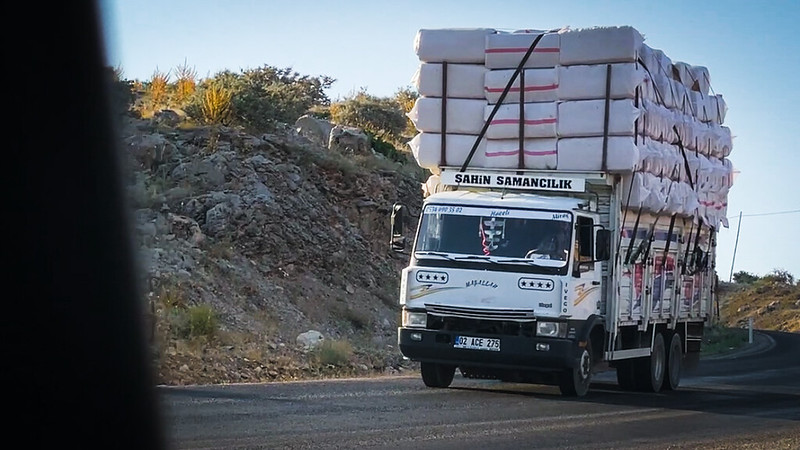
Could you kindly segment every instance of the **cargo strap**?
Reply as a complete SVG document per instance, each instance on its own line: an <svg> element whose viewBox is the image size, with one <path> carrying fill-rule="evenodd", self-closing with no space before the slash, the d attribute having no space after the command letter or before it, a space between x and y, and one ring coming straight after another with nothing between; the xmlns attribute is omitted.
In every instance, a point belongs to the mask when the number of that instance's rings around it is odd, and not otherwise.
<svg viewBox="0 0 800 450"><path fill-rule="evenodd" d="M540 34L535 38L518 65L486 120L460 170L463 173L467 168L478 147L480 142L484 137L490 123L493 119L518 76L539 42L546 33ZM520 95L525 95L521 90ZM522 147L519 152L523 152Z"/></svg>

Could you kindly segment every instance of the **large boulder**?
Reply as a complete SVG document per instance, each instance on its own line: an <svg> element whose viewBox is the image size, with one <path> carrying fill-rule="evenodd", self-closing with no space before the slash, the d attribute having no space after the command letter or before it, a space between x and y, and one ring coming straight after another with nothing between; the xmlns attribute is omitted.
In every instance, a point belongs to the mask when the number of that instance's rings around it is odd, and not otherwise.
<svg viewBox="0 0 800 450"><path fill-rule="evenodd" d="M350 127L341 125L337 125L331 129L328 148L332 150L337 150L342 152L360 154L369 154L371 149L370 139L360 128Z"/></svg>
<svg viewBox="0 0 800 450"><path fill-rule="evenodd" d="M322 147L328 147L329 137L334 124L326 120L317 118L310 115L302 115L295 123L295 129L299 135L305 137L316 144Z"/></svg>

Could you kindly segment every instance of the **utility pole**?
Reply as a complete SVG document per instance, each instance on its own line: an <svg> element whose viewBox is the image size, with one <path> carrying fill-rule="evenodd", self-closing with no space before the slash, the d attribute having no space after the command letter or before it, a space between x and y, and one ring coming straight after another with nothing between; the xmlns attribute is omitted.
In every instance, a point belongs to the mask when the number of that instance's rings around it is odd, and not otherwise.
<svg viewBox="0 0 800 450"><path fill-rule="evenodd" d="M742 212L743 211L740 211L738 223L737 228L737 233L736 237L734 250L732 260L730 274L729 278L729 282L731 282L733 273L736 253L738 245L739 235L741 226Z"/></svg>

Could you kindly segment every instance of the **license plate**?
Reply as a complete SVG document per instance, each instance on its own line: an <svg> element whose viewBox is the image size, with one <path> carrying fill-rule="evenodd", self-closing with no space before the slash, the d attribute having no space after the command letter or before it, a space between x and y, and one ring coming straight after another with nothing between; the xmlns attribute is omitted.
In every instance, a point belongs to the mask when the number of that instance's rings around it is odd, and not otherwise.
<svg viewBox="0 0 800 450"><path fill-rule="evenodd" d="M496 351L500 351L500 339L465 336L455 336L454 348L471 349L475 350Z"/></svg>

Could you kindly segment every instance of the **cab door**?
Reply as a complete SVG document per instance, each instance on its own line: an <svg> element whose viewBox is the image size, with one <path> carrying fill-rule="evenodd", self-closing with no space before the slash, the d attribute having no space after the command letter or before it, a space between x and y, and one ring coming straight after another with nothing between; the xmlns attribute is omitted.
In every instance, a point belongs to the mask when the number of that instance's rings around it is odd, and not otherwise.
<svg viewBox="0 0 800 450"><path fill-rule="evenodd" d="M597 230L598 218L590 215L584 215L576 214L576 220L572 264L572 279L571 283L574 287L573 308L576 317L587 317L592 314L599 313L600 302L602 297L602 264L595 255L595 235Z"/></svg>

